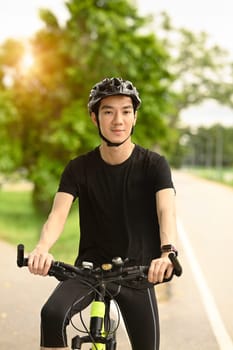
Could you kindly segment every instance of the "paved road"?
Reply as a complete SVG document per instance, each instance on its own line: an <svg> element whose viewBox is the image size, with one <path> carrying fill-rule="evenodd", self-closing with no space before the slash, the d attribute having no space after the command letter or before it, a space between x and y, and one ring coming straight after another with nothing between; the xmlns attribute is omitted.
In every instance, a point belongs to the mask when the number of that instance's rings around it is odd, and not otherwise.
<svg viewBox="0 0 233 350"><path fill-rule="evenodd" d="M203 276L205 285L201 287L201 294L198 290L198 294L202 296L202 304L205 297L205 291L209 292L204 302L207 312L209 311L208 320L212 322L212 328L219 341L224 343L221 346L221 350L233 350L233 301L232 297L233 291L232 254L233 234L232 236L233 220L232 210L233 208L233 190L228 187L203 180L177 172L174 176L177 189L177 201L178 215L181 220L195 258L200 268L196 273L196 277L199 283L199 288L202 283ZM194 261L192 261L193 272L195 270ZM197 293L195 288L193 291L193 296ZM200 345L199 349L207 349ZM186 250L186 253L193 253ZM212 346L211 349L216 349Z"/></svg>
<svg viewBox="0 0 233 350"><path fill-rule="evenodd" d="M215 303L226 331L233 337L232 330L233 319L232 314L233 306L232 301L233 283L233 277L231 269L231 248L233 241L231 233L233 224L232 214L233 202L233 190L175 171L174 176L177 192L177 212L200 267ZM0 350L4 350L16 348L27 350L38 349L39 333L39 309L56 284L56 279L31 276L26 269L19 270L15 263L15 248L3 242L0 242L0 327L1 331L0 344ZM207 313L204 307L202 294L198 288L193 273L192 264L189 260L182 236L179 242L180 258L184 268L184 277L175 280L167 286L156 287L158 293L161 327L161 350L219 350L219 346ZM120 349L129 350L128 340L121 329L120 334ZM229 346L221 349L222 350L233 350Z"/></svg>

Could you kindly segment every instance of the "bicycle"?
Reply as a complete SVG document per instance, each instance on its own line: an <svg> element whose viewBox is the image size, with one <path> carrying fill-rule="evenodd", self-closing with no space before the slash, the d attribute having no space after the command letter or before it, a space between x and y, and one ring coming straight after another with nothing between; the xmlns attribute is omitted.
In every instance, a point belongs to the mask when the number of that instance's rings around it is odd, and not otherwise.
<svg viewBox="0 0 233 350"><path fill-rule="evenodd" d="M77 278L77 275L95 291L95 299L91 302L90 321L89 329L84 324L87 334L83 336L77 335L72 338L72 350L79 350L85 342L92 344L91 350L116 350L117 343L116 340L116 334L119 324L120 317L118 312L118 321L114 322L110 317L110 303L113 298L107 291L107 285L112 282L116 282L120 284L126 281L141 281L146 280L149 267L147 266L124 266L126 262L119 257L113 259L111 263L103 264L101 267L93 268L93 264L89 262L83 262L82 267L78 267L59 261L54 261L52 264L48 274L61 281L72 278ZM179 277L182 273L182 268L175 253L172 252L168 255L174 267L172 276L168 279L166 279L162 282L167 282L171 280L174 274ZM28 258L24 258L24 246L20 243L17 248L17 263L18 267L28 266Z"/></svg>

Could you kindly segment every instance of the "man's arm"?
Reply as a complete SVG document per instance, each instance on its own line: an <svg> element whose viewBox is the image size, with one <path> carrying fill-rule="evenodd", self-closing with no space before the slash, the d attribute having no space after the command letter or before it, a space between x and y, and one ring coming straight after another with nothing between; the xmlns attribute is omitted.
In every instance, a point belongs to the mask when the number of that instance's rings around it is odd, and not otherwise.
<svg viewBox="0 0 233 350"><path fill-rule="evenodd" d="M175 197L175 193L173 188L169 188L157 192L156 197L157 212L159 223L160 229L160 233L161 245L171 244L175 245L177 238L177 227L176 218Z"/></svg>
<svg viewBox="0 0 233 350"><path fill-rule="evenodd" d="M160 229L160 234L161 246L168 244L171 244L175 246L177 235L176 211L175 206L175 193L173 188L169 188L161 190L156 193L156 197L157 213ZM148 276L149 281L153 283L158 282L162 282L164 277L169 278L172 272L173 267L168 257L168 253L163 253L159 259L152 260Z"/></svg>
<svg viewBox="0 0 233 350"><path fill-rule="evenodd" d="M44 225L42 229L40 238L38 243L33 251L29 254L29 258L28 265L30 272L35 274L46 275L51 265L53 257L49 252L50 248L52 247L59 237L62 232L68 215L73 201L73 197L71 194L60 192L58 192L55 196L52 208L47 220Z"/></svg>

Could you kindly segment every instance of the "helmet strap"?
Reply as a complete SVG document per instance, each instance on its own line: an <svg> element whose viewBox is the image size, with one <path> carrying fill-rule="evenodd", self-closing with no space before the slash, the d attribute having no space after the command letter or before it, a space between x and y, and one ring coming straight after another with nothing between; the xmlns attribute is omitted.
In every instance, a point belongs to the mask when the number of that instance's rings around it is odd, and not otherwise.
<svg viewBox="0 0 233 350"><path fill-rule="evenodd" d="M101 138L105 141L108 147L118 147L127 141L131 135L131 134L124 140L122 142L116 143L112 142L105 137L101 132L99 129L99 134Z"/></svg>
<svg viewBox="0 0 233 350"><path fill-rule="evenodd" d="M97 117L97 122L99 134L101 138L105 141L108 147L118 147L123 144L130 138L133 133L134 129L134 127L133 125L131 131L129 135L126 139L121 142L117 143L112 142L105 137L102 133L100 129L99 121Z"/></svg>

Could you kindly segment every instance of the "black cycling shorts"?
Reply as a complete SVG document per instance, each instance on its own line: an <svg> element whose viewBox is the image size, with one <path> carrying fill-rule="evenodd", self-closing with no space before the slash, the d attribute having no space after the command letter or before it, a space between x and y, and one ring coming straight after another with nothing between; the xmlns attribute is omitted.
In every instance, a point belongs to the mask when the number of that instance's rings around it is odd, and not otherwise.
<svg viewBox="0 0 233 350"><path fill-rule="evenodd" d="M117 293L119 289L117 285L113 284L107 288L112 295L116 294L115 299L119 306L133 350L159 350L159 324L157 304L154 289L153 287L145 289L137 289L121 286L119 294ZM66 328L69 323L72 316L85 308L90 304L94 297L94 293L92 289L77 279L69 280L60 283L41 310L41 347L67 347L67 341Z"/></svg>

